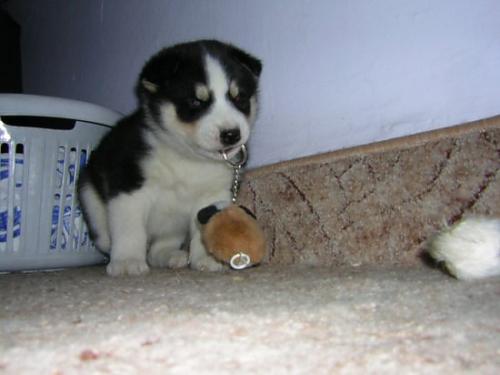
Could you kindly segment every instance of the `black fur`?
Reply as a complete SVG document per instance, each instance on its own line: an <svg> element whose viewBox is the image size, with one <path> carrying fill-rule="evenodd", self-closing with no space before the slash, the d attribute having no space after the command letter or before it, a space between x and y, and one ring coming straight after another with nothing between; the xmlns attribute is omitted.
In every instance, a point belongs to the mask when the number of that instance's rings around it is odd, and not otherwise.
<svg viewBox="0 0 500 375"><path fill-rule="evenodd" d="M201 117L209 107L211 101L204 103L199 109L191 104L196 100L195 92L194 88L196 83L207 84L207 79L202 62L203 56L203 50L200 43L191 43L186 45L178 45L161 51L150 59L145 66L140 76L138 87L139 98L142 104L146 105L155 118L158 116L157 110L158 104L168 101L173 103L177 110L177 114L182 121L189 122L194 121ZM144 87L144 80L151 83L157 87L157 90L153 92Z"/></svg>
<svg viewBox="0 0 500 375"><path fill-rule="evenodd" d="M212 218L216 213L220 212L220 208L219 210L215 205L210 205L200 210L197 215L197 220L203 225L207 224L211 217Z"/></svg>
<svg viewBox="0 0 500 375"><path fill-rule="evenodd" d="M89 181L96 189L101 198L105 201L108 201L116 196L121 192L128 193L140 188L142 186L144 179L139 163L149 149L144 139L143 127L144 123L142 110L138 110L132 114L120 120L102 140L98 147L92 153L88 165L84 170L80 178L80 186Z"/></svg>

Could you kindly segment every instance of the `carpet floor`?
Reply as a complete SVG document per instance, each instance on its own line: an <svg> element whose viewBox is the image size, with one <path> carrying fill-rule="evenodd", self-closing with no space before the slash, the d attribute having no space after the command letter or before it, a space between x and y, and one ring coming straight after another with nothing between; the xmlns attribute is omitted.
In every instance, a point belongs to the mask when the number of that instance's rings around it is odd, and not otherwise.
<svg viewBox="0 0 500 375"><path fill-rule="evenodd" d="M422 267L404 268L361 267L333 268L267 265L244 271L229 271L217 274L182 270L154 270L145 277L113 278L107 276L103 267L81 268L49 273L13 274L0 275L0 374L140 374L261 373L265 374L398 373L453 373L500 374L500 279L460 283L435 269Z"/></svg>

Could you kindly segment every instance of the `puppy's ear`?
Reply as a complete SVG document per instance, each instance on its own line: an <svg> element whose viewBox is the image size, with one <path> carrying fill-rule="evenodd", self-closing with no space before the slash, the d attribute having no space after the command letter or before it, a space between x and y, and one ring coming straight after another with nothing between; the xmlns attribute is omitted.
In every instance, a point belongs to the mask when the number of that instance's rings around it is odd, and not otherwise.
<svg viewBox="0 0 500 375"><path fill-rule="evenodd" d="M215 215L216 213L220 212L220 209L215 206L217 205L210 205L198 211L197 218L200 224L204 225L207 224L211 217Z"/></svg>
<svg viewBox="0 0 500 375"><path fill-rule="evenodd" d="M236 60L241 64L250 70L254 76L259 77L261 73L262 69L262 65L261 61L253 56L242 50L234 46L230 46L229 54Z"/></svg>
<svg viewBox="0 0 500 375"><path fill-rule="evenodd" d="M150 94L154 94L158 93L160 86L166 83L175 76L179 68L180 62L178 53L170 47L162 50L151 58L144 66L140 75L136 90L139 95L144 92Z"/></svg>

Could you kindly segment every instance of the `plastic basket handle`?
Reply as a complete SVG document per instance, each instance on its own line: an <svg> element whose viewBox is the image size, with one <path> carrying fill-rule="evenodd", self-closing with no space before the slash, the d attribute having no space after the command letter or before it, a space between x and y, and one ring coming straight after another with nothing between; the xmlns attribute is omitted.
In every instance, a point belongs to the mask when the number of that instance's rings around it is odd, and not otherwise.
<svg viewBox="0 0 500 375"><path fill-rule="evenodd" d="M107 126L111 126L119 120L122 115L114 111L91 103L55 97L20 94L0 94L0 116L33 116L62 118L90 122Z"/></svg>

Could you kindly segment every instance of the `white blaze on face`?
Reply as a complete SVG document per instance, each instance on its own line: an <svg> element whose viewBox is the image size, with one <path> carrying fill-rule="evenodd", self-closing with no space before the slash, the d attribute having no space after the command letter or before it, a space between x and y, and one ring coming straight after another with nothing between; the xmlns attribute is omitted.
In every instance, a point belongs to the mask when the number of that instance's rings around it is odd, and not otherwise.
<svg viewBox="0 0 500 375"><path fill-rule="evenodd" d="M228 98L228 94L230 87L231 77L227 76L223 68L219 62L211 56L207 55L205 61L205 66L207 77L207 86L212 95L212 102L211 107L208 112L197 121L196 142L201 148L207 151L220 151L223 146L220 141L220 131L226 130L239 128L241 135L241 139L236 146L246 143L250 132L250 125L248 120L244 114L237 110ZM232 87L233 91L238 88Z"/></svg>

